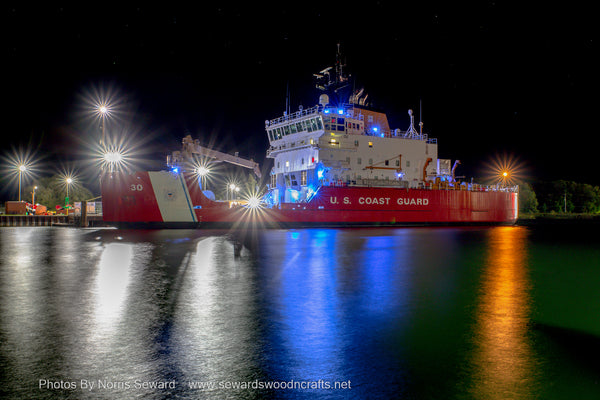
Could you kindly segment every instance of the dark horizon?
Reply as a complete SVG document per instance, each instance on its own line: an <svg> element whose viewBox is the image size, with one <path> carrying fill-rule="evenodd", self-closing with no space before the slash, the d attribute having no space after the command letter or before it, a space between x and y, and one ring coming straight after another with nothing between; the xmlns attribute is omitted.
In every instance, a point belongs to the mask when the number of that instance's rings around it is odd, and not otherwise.
<svg viewBox="0 0 600 400"><path fill-rule="evenodd" d="M421 105L425 132L439 140L439 158L462 159L463 175L479 177L486 163L505 153L518 160L530 180L562 179L600 184L595 173L590 92L594 66L592 58L596 45L592 42L590 14L585 8L526 7L517 3L469 2L456 6L435 2L409 6L399 15L393 2L381 1L357 14L335 6L275 7L260 11L250 6L213 5L185 8L149 6L91 10L77 6L63 8L15 6L7 12L9 23L7 97L10 103L5 119L8 123L3 149L4 156L16 147L38 147L48 166L71 163L91 156L83 144L98 133L98 127L82 117L82 96L96 90L117 92L123 108L119 126L111 126L115 133L128 135L153 160L179 149L182 137L189 134L224 151L237 152L264 165L268 144L263 121L283 115L288 86L292 111L317 104L319 94L311 75L334 63L336 47L339 42L349 71L378 107L387 112L391 127L405 130L409 125L408 108L413 109L418 119ZM4 197L15 191L9 187L4 189Z"/></svg>

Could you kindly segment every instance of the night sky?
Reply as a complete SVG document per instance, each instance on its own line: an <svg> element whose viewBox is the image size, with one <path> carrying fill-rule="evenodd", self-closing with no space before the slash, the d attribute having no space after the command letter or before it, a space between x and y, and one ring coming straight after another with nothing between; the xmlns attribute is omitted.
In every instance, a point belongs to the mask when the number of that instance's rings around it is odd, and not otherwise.
<svg viewBox="0 0 600 400"><path fill-rule="evenodd" d="M408 108L414 109L418 118L420 100L425 131L439 140L439 157L463 160L463 173L480 176L484 162L504 153L518 160L530 179L564 179L600 184L596 171L596 126L592 122L596 109L598 63L591 58L598 53L591 3L502 1L461 2L385 1L356 3L284 2L261 6L256 2L233 3L201 2L196 6L174 6L167 2L138 6L116 6L100 3L84 6L3 5L3 52L4 78L3 151L26 146L37 148L49 172L57 165L80 162L90 157L84 144L100 130L83 117L84 97L99 91L119 95L120 118L110 128L131 135L147 158L153 158L158 169L163 156L180 147L180 139L188 134L225 151L237 151L262 163L268 146L263 121L283 115L288 85L292 110L317 104L318 94L311 75L334 63L338 42L358 88L363 86L375 105L387 112L392 128L408 129Z"/></svg>

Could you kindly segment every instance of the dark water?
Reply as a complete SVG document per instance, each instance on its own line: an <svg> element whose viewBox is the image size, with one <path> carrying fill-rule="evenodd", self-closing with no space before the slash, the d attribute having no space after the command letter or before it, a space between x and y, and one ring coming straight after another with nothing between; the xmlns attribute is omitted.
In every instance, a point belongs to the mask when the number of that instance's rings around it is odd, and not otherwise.
<svg viewBox="0 0 600 400"><path fill-rule="evenodd" d="M173 398L248 399L261 398L560 399L600 399L600 241L596 226L538 227L272 230L245 236L216 231L131 231L54 228L4 228L0 230L0 398Z"/></svg>

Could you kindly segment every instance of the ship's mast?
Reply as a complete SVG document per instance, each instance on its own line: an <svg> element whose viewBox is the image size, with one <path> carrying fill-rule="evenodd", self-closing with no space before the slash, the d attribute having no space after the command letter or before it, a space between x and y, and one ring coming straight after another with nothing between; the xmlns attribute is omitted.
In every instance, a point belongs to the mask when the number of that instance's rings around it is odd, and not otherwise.
<svg viewBox="0 0 600 400"><path fill-rule="evenodd" d="M328 67L313 75L317 78L316 88L333 96L340 104L347 100L349 96L344 96L342 91L349 86L349 76L345 75L344 70L346 66L345 60L343 58L340 48L341 45L338 42L337 47L335 65L332 67Z"/></svg>

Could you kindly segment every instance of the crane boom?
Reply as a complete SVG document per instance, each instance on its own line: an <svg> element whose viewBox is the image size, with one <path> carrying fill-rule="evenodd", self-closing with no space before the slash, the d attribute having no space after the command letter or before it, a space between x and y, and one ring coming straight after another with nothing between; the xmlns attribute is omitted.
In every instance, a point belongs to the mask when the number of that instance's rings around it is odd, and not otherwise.
<svg viewBox="0 0 600 400"><path fill-rule="evenodd" d="M191 158L193 154L196 154L215 161L224 162L240 166L245 168L252 169L255 174L258 178L261 178L261 172L259 164L253 161L238 156L237 153L234 155L213 150L199 145L198 141L193 140L189 134L188 136L184 137L182 142L183 144L182 151L175 151L168 160L168 165L177 165Z"/></svg>

